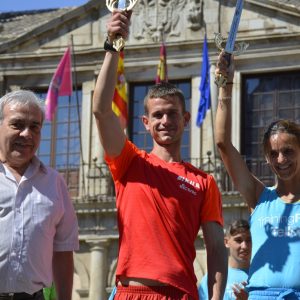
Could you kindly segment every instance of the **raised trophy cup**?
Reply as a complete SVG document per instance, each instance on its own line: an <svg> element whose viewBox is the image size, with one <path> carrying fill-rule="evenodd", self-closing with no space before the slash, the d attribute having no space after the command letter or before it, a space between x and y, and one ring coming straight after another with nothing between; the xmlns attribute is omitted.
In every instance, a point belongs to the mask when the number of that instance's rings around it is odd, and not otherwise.
<svg viewBox="0 0 300 300"><path fill-rule="evenodd" d="M222 37L220 33L216 33L215 36L215 42L218 49L222 51L224 50L228 55L230 60L230 55L232 54L236 56L241 54L245 52L249 45L250 44L244 43L246 42L235 43L237 33L240 19L242 13L243 5L243 0L237 0L235 12L232 22L229 34L227 41ZM218 87L222 87L226 85L227 81L227 78L220 74L216 76L215 81ZM225 43L226 42L225 48L221 45Z"/></svg>
<svg viewBox="0 0 300 300"><path fill-rule="evenodd" d="M136 4L138 0L106 0L106 5L108 9L112 12L116 9L127 11L132 10L133 8ZM125 40L121 37L119 36L113 41L113 45L114 49L119 52L120 50L124 48L125 44Z"/></svg>

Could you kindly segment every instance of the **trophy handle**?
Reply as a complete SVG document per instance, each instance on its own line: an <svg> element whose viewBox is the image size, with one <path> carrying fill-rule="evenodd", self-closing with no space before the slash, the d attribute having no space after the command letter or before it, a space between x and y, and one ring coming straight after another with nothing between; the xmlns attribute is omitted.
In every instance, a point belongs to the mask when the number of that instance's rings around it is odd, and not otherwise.
<svg viewBox="0 0 300 300"><path fill-rule="evenodd" d="M244 42L239 42L234 45L234 48L232 52L229 53L235 55L233 56L238 56L244 53L247 49L249 45L248 43ZM226 39L222 37L223 36L219 33L215 33L215 43L217 47L220 51L223 51L224 49L223 44L226 43Z"/></svg>
<svg viewBox="0 0 300 300"><path fill-rule="evenodd" d="M108 9L112 12L116 9L119 9L121 8L118 8L118 4L120 0L106 0L106 5ZM136 4L138 0L126 0L126 1L126 4L128 1L129 5L126 7L121 9L121 10L132 10L133 8ZM125 1L125 0L122 0L124 1Z"/></svg>
<svg viewBox="0 0 300 300"><path fill-rule="evenodd" d="M222 33L214 33L215 37L215 43L218 49L221 51L224 49L223 44L226 43L226 39L223 38L221 34Z"/></svg>
<svg viewBox="0 0 300 300"><path fill-rule="evenodd" d="M237 56L243 54L246 50L248 48L249 44L244 42L239 42L234 45L234 50L230 53L226 53L226 60L227 58L229 64L230 60L230 55L232 54L235 56ZM223 51L224 49L223 44L226 43L226 39L224 39L220 33L215 33L215 43L217 47L220 51ZM224 87L227 83L227 77L226 77L221 74L217 75L216 75L214 83L220 88L220 87Z"/></svg>
<svg viewBox="0 0 300 300"><path fill-rule="evenodd" d="M113 48L117 51L119 52L124 48L125 44L125 40L121 36L117 36L113 41ZM133 8L136 4L138 0L122 0L122 4L124 4L125 8L120 8L122 9L120 10L127 11L132 10ZM120 0L106 0L106 5L108 9L112 12L116 9L120 9L118 6L119 6L119 4ZM129 3L129 4L127 7L126 4Z"/></svg>
<svg viewBox="0 0 300 300"><path fill-rule="evenodd" d="M113 48L118 52L120 52L125 46L125 40L122 38L124 37L118 36L113 40Z"/></svg>

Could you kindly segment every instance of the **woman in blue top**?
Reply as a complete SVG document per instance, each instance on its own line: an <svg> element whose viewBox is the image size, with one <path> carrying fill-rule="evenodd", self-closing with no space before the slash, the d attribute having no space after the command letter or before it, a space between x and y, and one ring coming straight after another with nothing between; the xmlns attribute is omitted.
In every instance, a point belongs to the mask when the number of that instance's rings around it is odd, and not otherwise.
<svg viewBox="0 0 300 300"><path fill-rule="evenodd" d="M263 148L266 160L276 177L276 183L274 187L267 187L249 171L241 155L233 145L231 141L231 100L234 72L233 56L229 60L223 51L218 58L216 70L216 76L221 76L227 77L227 84L219 89L219 102L217 111L215 127L216 141L219 151L225 166L235 186L247 202L251 214L250 221L252 240L252 255L249 273L249 283L247 287L249 291L249 299L300 299L300 172L300 125L287 120L279 120L272 123L265 132L263 140Z"/></svg>
<svg viewBox="0 0 300 300"><path fill-rule="evenodd" d="M244 300L248 299L248 294L244 289L247 282L250 262L251 252L251 248L252 244L251 239L250 229L248 221L241 219L232 222L227 229L225 234L224 241L225 245L228 250L229 257L228 260L228 274L226 286L224 295L223 300L236 300L234 299ZM199 295L200 300L208 300L207 273L202 279L200 285L198 289Z"/></svg>

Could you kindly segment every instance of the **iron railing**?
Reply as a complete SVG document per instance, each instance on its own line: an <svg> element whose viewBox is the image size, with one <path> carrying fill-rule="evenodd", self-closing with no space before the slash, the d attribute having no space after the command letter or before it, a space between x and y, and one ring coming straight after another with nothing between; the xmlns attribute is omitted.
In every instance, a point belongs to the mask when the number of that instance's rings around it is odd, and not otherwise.
<svg viewBox="0 0 300 300"><path fill-rule="evenodd" d="M74 202L80 203L87 202L99 202L114 201L115 192L114 185L111 175L105 163L101 162L98 162L96 158L91 164L87 164L58 168L59 172L63 175L67 184L70 194ZM221 160L217 157L213 157L211 152L207 152L206 156L202 158L191 158L189 161L198 168L214 176L220 190L223 194L230 193L237 193L237 192ZM245 160L250 170L267 185L274 185L274 176L264 160L260 159L248 159Z"/></svg>

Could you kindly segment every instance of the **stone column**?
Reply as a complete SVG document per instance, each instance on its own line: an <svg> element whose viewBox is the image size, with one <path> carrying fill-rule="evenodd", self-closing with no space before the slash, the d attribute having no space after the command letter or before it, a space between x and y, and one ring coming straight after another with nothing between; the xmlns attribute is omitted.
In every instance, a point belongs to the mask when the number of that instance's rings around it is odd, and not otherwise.
<svg viewBox="0 0 300 300"><path fill-rule="evenodd" d="M106 286L107 264L107 250L108 240L90 240L86 242L88 242L91 247L90 249L91 253L90 264L90 281L89 296L89 300L101 300L105 299L106 295Z"/></svg>

